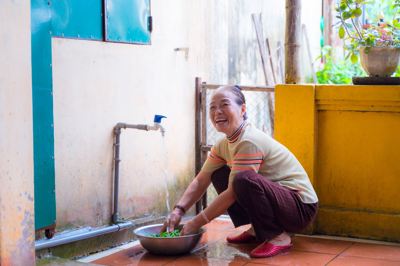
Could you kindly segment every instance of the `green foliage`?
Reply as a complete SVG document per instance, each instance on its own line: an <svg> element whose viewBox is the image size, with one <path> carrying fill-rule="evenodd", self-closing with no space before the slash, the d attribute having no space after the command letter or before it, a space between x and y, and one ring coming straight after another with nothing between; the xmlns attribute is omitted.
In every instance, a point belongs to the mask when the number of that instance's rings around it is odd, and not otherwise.
<svg viewBox="0 0 400 266"><path fill-rule="evenodd" d="M324 46L322 50L322 55L324 59L324 63L322 64L322 68L318 71L316 73L318 84L352 84L352 76L361 76L365 75L363 71L358 63L353 63L348 60L344 59L334 59L332 52L332 48L329 46ZM320 56L317 60L321 60Z"/></svg>
<svg viewBox="0 0 400 266"><path fill-rule="evenodd" d="M396 70L396 71L393 76L396 77L400 77L400 66L398 66Z"/></svg>
<svg viewBox="0 0 400 266"><path fill-rule="evenodd" d="M368 19L372 21L377 21L381 18L384 17L389 18L387 17L393 18L395 19L399 17L400 0L382 0L376 1L369 1L368 2L365 6L365 14Z"/></svg>
<svg viewBox="0 0 400 266"><path fill-rule="evenodd" d="M171 232L164 232L156 234L152 234L151 237L166 238L176 237L180 236L180 231L181 230L177 229Z"/></svg>
<svg viewBox="0 0 400 266"><path fill-rule="evenodd" d="M339 25L338 34L340 38L345 40L345 48L348 52L347 58L350 58L352 62L358 62L358 48L361 46L373 47L378 46L383 46L400 47L400 24L399 20L400 0L383 0L379 1L357 0L341 0L336 7L337 17L340 21ZM364 24L360 21L363 14L363 5L365 8L365 15L367 20Z"/></svg>

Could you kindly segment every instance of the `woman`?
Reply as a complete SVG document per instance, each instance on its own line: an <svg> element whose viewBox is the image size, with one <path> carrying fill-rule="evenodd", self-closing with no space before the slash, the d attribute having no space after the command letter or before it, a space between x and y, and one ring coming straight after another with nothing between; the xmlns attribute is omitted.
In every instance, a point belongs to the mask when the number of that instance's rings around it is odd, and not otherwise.
<svg viewBox="0 0 400 266"><path fill-rule="evenodd" d="M209 112L212 123L218 131L224 133L227 137L218 141L212 148L206 161L198 174L188 187L164 223L164 229L173 230L179 223L186 210L199 200L211 182L219 194L207 208L184 225L181 234L185 235L198 231L200 227L227 211L236 227L251 223L250 229L238 235L227 237L227 242L239 244L257 240L262 243L250 252L252 257L269 257L289 249L292 245L289 233L299 232L312 222L318 209L318 198L304 169L292 153L285 147L247 122L245 98L238 86L224 86L218 88L212 96Z"/></svg>

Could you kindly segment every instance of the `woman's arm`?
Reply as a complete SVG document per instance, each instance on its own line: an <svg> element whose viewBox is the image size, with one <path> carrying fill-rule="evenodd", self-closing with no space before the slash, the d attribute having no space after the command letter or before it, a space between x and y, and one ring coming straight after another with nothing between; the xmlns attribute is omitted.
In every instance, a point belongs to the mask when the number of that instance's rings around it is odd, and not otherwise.
<svg viewBox="0 0 400 266"><path fill-rule="evenodd" d="M177 205L181 206L186 210L188 210L193 204L199 200L206 190L210 184L211 182L211 173L208 173L200 171L198 174L189 185L185 191L181 198L178 202Z"/></svg>
<svg viewBox="0 0 400 266"><path fill-rule="evenodd" d="M234 193L232 187L229 185L227 189L216 197L210 205L201 213L196 216L184 226L182 234L183 235L197 232L200 227L206 224L213 219L224 213L235 201Z"/></svg>
<svg viewBox="0 0 400 266"><path fill-rule="evenodd" d="M200 171L198 174L189 185L186 189L184 193L181 198L176 205L178 205L184 209L184 210L188 210L195 202L199 200L204 193L211 182L211 173L204 172ZM163 228L162 226L161 232L168 230L173 231L180 222L181 218L185 213L179 208L174 208L164 223Z"/></svg>

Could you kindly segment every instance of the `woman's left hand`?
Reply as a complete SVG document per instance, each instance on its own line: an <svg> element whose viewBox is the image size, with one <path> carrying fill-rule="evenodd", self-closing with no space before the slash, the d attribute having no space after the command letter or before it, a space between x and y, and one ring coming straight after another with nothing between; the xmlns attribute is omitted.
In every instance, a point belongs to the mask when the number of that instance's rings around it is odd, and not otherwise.
<svg viewBox="0 0 400 266"><path fill-rule="evenodd" d="M194 234L198 232L201 226L196 224L194 220L195 219L193 219L184 224L184 225L182 229L180 234L181 236L185 235Z"/></svg>

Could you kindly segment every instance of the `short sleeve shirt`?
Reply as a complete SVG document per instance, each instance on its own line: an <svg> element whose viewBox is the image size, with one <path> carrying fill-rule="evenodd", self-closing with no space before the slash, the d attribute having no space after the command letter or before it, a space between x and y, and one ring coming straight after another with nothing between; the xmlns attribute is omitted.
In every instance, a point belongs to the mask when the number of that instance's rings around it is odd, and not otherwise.
<svg viewBox="0 0 400 266"><path fill-rule="evenodd" d="M247 122L239 131L234 133L231 137L221 139L213 146L201 171L212 173L226 164L231 170L229 178L230 184L238 172L248 170L258 173L268 179L281 185L297 191L303 203L314 203L318 202L318 198L315 192L306 172L300 163L296 158L286 147L275 140L265 133L257 129Z"/></svg>

